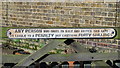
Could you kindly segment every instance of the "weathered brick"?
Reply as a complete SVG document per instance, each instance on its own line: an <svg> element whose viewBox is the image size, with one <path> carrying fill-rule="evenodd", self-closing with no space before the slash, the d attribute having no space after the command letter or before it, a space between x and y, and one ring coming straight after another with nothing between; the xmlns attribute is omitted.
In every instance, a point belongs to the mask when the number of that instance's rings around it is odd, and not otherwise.
<svg viewBox="0 0 120 68"><path fill-rule="evenodd" d="M107 5L109 6L107 7L112 8L116 8L116 4L112 3L111 3Z"/></svg>
<svg viewBox="0 0 120 68"><path fill-rule="evenodd" d="M108 16L113 17L114 17L114 13L108 13Z"/></svg>
<svg viewBox="0 0 120 68"><path fill-rule="evenodd" d="M102 15L103 16L107 16L107 12L102 12L101 16Z"/></svg>
<svg viewBox="0 0 120 68"><path fill-rule="evenodd" d="M85 12L84 15L91 15L91 12Z"/></svg>
<svg viewBox="0 0 120 68"><path fill-rule="evenodd" d="M85 23L85 21L84 20L80 20L80 23Z"/></svg>
<svg viewBox="0 0 120 68"><path fill-rule="evenodd" d="M107 22L107 24L108 26L112 26L113 24L113 22Z"/></svg>
<svg viewBox="0 0 120 68"><path fill-rule="evenodd" d="M105 21L115 21L115 18L105 18Z"/></svg>
<svg viewBox="0 0 120 68"><path fill-rule="evenodd" d="M100 16L101 16L101 12L95 12L95 15Z"/></svg>
<svg viewBox="0 0 120 68"><path fill-rule="evenodd" d="M97 21L94 23L99 24L101 23L101 21Z"/></svg>
<svg viewBox="0 0 120 68"><path fill-rule="evenodd" d="M95 20L103 20L103 17L94 17Z"/></svg>
<svg viewBox="0 0 120 68"><path fill-rule="evenodd" d="M81 8L82 11L92 11L92 8Z"/></svg>
<svg viewBox="0 0 120 68"><path fill-rule="evenodd" d="M54 9L58 9L61 10L63 8L59 6L55 6Z"/></svg>
<svg viewBox="0 0 120 68"><path fill-rule="evenodd" d="M117 22L119 22L120 24L120 16L118 19L117 17Z"/></svg>

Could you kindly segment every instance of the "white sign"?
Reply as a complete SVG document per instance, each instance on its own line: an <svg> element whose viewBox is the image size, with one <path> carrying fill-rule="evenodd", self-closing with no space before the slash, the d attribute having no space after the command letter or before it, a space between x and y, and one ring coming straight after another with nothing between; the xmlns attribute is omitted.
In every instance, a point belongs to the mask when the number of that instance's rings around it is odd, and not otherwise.
<svg viewBox="0 0 120 68"><path fill-rule="evenodd" d="M32 28L27 28L29 29L9 29L7 32L7 36L10 38L111 38L115 37L116 33L116 31L112 28L78 28L80 29L76 28L77 29L73 28L61 29L44 29L34 28L36 29Z"/></svg>

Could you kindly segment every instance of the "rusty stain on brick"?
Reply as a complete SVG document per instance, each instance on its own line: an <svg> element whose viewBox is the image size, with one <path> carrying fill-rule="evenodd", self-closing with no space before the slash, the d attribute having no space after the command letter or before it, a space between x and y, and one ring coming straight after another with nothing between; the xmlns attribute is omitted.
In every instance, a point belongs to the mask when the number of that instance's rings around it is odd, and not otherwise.
<svg viewBox="0 0 120 68"><path fill-rule="evenodd" d="M48 21L45 23L49 24L53 24L53 22L52 21Z"/></svg>

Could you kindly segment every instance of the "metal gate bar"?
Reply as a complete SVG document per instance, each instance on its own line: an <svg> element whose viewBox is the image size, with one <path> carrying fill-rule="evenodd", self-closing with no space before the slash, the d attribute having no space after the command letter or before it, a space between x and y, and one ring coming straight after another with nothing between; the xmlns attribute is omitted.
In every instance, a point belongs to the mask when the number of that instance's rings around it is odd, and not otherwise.
<svg viewBox="0 0 120 68"><path fill-rule="evenodd" d="M118 58L118 53L78 53L74 54L69 54L65 55L57 54L50 55L43 59L41 62L54 62L63 61L61 62L66 61L89 61L102 60L119 60L120 58L119 56Z"/></svg>
<svg viewBox="0 0 120 68"><path fill-rule="evenodd" d="M88 61L103 60L119 60L120 58L119 56L118 58L118 53L77 53L73 54L53 54L48 56L39 62L56 62L63 61L61 62L68 61ZM28 56L29 55L3 55L3 61L4 59L3 63L17 63Z"/></svg>
<svg viewBox="0 0 120 68"><path fill-rule="evenodd" d="M91 68L113 68L111 67L103 61L93 61L92 64Z"/></svg>
<svg viewBox="0 0 120 68"><path fill-rule="evenodd" d="M51 50L55 48L57 46L65 41L66 40L58 40L56 39L51 41L50 40L49 44L48 44L41 49L36 51L36 52L30 55L22 60L17 64L14 66L28 66L40 58Z"/></svg>
<svg viewBox="0 0 120 68"><path fill-rule="evenodd" d="M70 44L71 49L72 48L77 52L84 53L82 52L86 53L90 53L90 51L89 50L84 47L86 46L82 46L79 42L74 42Z"/></svg>

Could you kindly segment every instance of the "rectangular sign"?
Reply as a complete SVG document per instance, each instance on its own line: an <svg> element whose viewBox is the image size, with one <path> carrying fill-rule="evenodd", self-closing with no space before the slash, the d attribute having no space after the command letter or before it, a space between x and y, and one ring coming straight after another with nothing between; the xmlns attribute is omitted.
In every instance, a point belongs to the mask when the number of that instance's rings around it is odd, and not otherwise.
<svg viewBox="0 0 120 68"><path fill-rule="evenodd" d="M7 32L8 39L9 38L17 38L15 39L19 38L23 39L22 38L24 39L25 38L114 38L116 35L116 30L112 28L73 28L59 29L48 29L34 28L29 28L25 29L9 29Z"/></svg>

